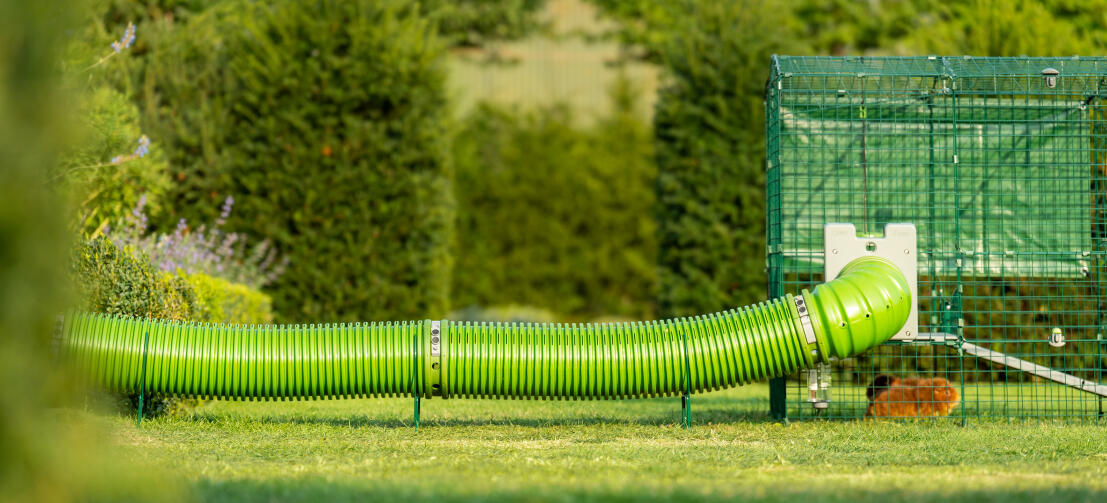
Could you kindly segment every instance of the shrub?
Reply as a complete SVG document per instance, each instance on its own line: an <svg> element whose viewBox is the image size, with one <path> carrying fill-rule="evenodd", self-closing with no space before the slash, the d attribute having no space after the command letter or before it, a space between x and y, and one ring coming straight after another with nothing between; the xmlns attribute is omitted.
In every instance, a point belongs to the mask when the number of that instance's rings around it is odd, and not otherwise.
<svg viewBox="0 0 1107 503"><path fill-rule="evenodd" d="M272 321L271 301L268 296L247 286L199 273L174 274L158 270L142 252L132 247L118 247L108 239L100 237L80 244L74 249L71 265L74 279L81 293L81 309L115 315L181 321L220 323L267 323Z"/></svg>
<svg viewBox="0 0 1107 503"><path fill-rule="evenodd" d="M518 303L540 307L578 319L606 315L649 316L654 307L656 245L651 211L656 171L651 160L651 144L647 126L634 116L634 96L624 83L615 91L614 112L590 127L576 126L570 108L558 106L526 111L482 105L465 122L454 142L458 214L458 227L452 303L457 306L489 306Z"/></svg>
<svg viewBox="0 0 1107 503"><path fill-rule="evenodd" d="M234 193L240 203L227 228L270 241L291 260L286 273L270 287L280 317L330 321L441 316L447 309L453 212L443 138L447 115L440 47L431 24L413 13L410 4L369 1L284 2L231 1L211 7L154 42L140 79L151 137L164 139L177 181L171 195L178 211L171 220L210 221L223 197Z"/></svg>
<svg viewBox="0 0 1107 503"><path fill-rule="evenodd" d="M263 324L272 322L271 299L266 295L245 285L230 282L224 279L197 273L181 276L195 293L197 299L195 314L196 319L214 323L241 324Z"/></svg>
<svg viewBox="0 0 1107 503"><path fill-rule="evenodd" d="M160 210L163 196L169 185L168 164L157 141L151 147L139 124L139 111L129 96L104 83L104 74L112 72L125 56L114 54L108 34L74 37L70 43L65 73L70 87L78 97L78 103L72 114L82 133L76 142L64 149L51 179L68 197L75 213L71 218L73 227L89 236L95 235L109 223L125 216L141 197L156 211Z"/></svg>
<svg viewBox="0 0 1107 503"><path fill-rule="evenodd" d="M81 308L90 311L115 315L183 321L192 319L194 314L200 311L196 294L184 279L158 270L152 266L146 257L138 253L132 248L119 248L107 239L100 237L76 246L73 253L72 266L73 275L81 295Z"/></svg>
<svg viewBox="0 0 1107 503"><path fill-rule="evenodd" d="M654 122L657 143L660 287L660 311L667 316L694 315L762 300L765 291L764 120L762 99L770 54L775 50L788 51L787 25L775 12L780 6L753 0L730 2L686 1L677 4L686 13L676 18L676 34L659 50L666 80L659 93Z"/></svg>
<svg viewBox="0 0 1107 503"><path fill-rule="evenodd" d="M429 16L436 24L440 33L454 46L469 47L481 47L497 41L520 39L538 30L542 26L537 18L537 14L545 4L547 0L425 0L422 2Z"/></svg>

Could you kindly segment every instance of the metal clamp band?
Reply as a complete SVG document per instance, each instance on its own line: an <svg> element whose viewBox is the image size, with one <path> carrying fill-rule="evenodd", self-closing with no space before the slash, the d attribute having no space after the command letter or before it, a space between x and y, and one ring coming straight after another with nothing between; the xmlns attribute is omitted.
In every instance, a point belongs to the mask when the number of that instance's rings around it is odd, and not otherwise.
<svg viewBox="0 0 1107 503"><path fill-rule="evenodd" d="M793 297L793 301L799 313L801 325L802 325L807 344L816 344L817 340L813 328L809 313L802 295L797 295Z"/></svg>
<svg viewBox="0 0 1107 503"><path fill-rule="evenodd" d="M429 333L429 355L427 373L427 380L429 384L428 396L443 396L443 376L444 372L443 365L442 352L445 334L442 329L442 321L431 321Z"/></svg>
<svg viewBox="0 0 1107 503"><path fill-rule="evenodd" d="M441 357L441 321L431 321L431 339L430 337L431 348L430 353L431 357Z"/></svg>

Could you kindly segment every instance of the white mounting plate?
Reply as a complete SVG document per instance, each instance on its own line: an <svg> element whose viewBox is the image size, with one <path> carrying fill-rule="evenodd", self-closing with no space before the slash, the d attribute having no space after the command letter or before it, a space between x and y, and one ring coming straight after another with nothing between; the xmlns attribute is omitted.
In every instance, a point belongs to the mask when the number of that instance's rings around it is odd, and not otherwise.
<svg viewBox="0 0 1107 503"><path fill-rule="evenodd" d="M903 272L909 284L912 301L910 314L905 324L892 339L897 340L914 340L918 333L918 314L917 241L916 230L914 224L890 223L885 225L883 237L870 237L858 236L854 224L828 223L824 228L825 257L824 264L825 280L829 281L837 277L845 265L857 258L865 256L876 256L889 260Z"/></svg>

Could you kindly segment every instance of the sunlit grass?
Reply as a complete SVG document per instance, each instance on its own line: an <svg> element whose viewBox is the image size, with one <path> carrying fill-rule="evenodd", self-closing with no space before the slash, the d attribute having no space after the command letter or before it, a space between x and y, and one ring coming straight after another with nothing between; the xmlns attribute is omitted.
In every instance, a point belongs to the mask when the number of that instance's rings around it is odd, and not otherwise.
<svg viewBox="0 0 1107 503"><path fill-rule="evenodd" d="M646 501L735 499L761 501L980 501L1103 501L1107 494L1107 427L1097 423L999 422L977 421L964 428L950 422L814 421L781 425L765 418L768 392L763 385L694 397L694 428L679 428L680 399L613 402L452 400L424 400L421 429L411 427L412 402L407 398L301 402L213 402L191 415L152 419L137 430L132 417L107 416L119 455L138 464L175 473L203 500L288 501L560 501L587 500Z"/></svg>

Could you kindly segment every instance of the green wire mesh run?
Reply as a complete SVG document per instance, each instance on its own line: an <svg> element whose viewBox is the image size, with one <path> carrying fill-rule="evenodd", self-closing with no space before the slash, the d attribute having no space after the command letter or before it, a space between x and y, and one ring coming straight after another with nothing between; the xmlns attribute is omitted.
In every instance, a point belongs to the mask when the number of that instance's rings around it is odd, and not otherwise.
<svg viewBox="0 0 1107 503"><path fill-rule="evenodd" d="M917 226L919 261L919 332L942 339L911 343L891 342L859 358L835 362L826 377L832 397L826 408L817 410L810 401L812 377L805 372L771 383L772 413L787 418L863 418L871 402L866 392L876 380L945 378L958 393L960 402L947 414L930 415L931 419L1020 418L1102 419L1105 405L1101 395L1047 379L1009 362L1029 362L1093 386L1107 384L1107 268L1104 257L1107 246L1107 95L1107 58L841 57L773 56L766 93L769 296L812 287L823 281L823 226L827 223L853 223L860 233L880 233L886 223L910 222ZM1010 358L1001 364L963 351L965 347L985 348Z"/></svg>

